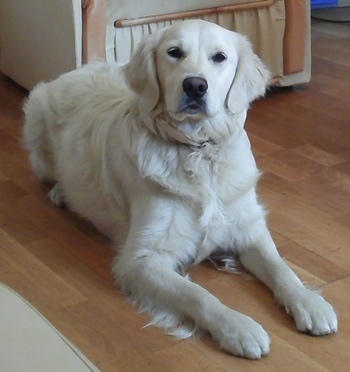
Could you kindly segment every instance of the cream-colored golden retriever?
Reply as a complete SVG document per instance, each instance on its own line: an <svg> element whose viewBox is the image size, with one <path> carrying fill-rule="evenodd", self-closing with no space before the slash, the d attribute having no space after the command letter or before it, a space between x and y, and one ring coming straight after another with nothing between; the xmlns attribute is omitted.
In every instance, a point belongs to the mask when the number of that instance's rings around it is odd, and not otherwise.
<svg viewBox="0 0 350 372"><path fill-rule="evenodd" d="M221 347L235 355L255 359L269 353L270 339L264 329L251 318L227 307L209 292L182 274L188 266L199 263L218 251L238 258L244 267L269 287L278 301L294 318L298 330L315 335L329 334L337 331L337 319L332 307L317 293L306 288L280 257L266 225L264 209L258 202L255 189L259 174L243 127L250 102L264 93L270 75L243 36L207 22L191 20L177 23L150 36L142 42L129 64L120 68L100 63L86 66L47 84L40 84L34 89L25 105L25 140L30 152L30 160L37 177L54 184L50 196L55 205L65 204L81 216L93 222L98 229L115 241L120 251L112 269L120 286L132 299L153 316L151 323L165 328L180 337L186 337L199 330L208 331Z"/></svg>

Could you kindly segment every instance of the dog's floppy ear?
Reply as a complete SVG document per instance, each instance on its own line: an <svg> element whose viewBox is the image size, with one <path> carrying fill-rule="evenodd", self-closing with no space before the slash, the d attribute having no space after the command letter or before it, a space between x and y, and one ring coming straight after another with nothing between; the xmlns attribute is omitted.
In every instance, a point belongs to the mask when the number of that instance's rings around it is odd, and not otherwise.
<svg viewBox="0 0 350 372"><path fill-rule="evenodd" d="M135 92L141 96L140 102L146 109L150 111L154 109L159 99L159 86L157 77L156 62L156 50L159 38L159 32L148 36L143 39L137 48L130 61L125 67L125 76L130 86Z"/></svg>
<svg viewBox="0 0 350 372"><path fill-rule="evenodd" d="M227 96L227 105L230 111L234 113L237 113L249 107L250 102L259 97L264 95L270 78L270 73L258 56L253 51L250 42L243 36L235 33L235 37L238 43L238 64L233 82Z"/></svg>

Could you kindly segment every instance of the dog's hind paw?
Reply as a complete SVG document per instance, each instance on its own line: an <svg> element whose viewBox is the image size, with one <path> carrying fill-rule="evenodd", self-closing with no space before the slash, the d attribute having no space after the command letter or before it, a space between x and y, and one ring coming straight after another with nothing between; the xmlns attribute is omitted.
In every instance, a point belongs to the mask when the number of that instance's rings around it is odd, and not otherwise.
<svg viewBox="0 0 350 372"><path fill-rule="evenodd" d="M270 338L262 326L249 317L232 310L229 311L210 331L213 337L220 345L223 349L237 356L250 359L259 359L269 353L270 347Z"/></svg>
<svg viewBox="0 0 350 372"><path fill-rule="evenodd" d="M57 182L50 191L48 195L53 204L57 206L58 207L63 208L66 206L65 203L64 193L62 188L61 187Z"/></svg>

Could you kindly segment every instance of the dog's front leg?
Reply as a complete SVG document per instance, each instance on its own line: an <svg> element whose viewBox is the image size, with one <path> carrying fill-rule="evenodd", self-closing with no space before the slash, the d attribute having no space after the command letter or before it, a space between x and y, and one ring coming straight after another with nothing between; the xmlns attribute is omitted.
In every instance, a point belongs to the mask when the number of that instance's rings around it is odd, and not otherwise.
<svg viewBox="0 0 350 372"><path fill-rule="evenodd" d="M169 262L169 257L162 253L145 253L131 259L121 257L114 268L117 277L123 289L131 294L133 299L137 301L142 307L151 311L156 318L159 313L168 313L180 320L188 318L192 319L196 326L209 332L222 348L235 355L252 359L257 359L269 352L269 337L262 327L251 318L229 308L224 305L213 295L203 288L177 273Z"/></svg>
<svg viewBox="0 0 350 372"><path fill-rule="evenodd" d="M253 274L272 290L278 302L285 307L286 311L292 315L296 323L296 326L299 331L308 333L318 336L333 333L337 331L337 318L332 306L323 299L317 292L307 289L280 256L269 232L265 226L265 224L261 224L258 228L254 227L254 231L250 231L247 233L254 237L249 247L243 247L239 252L239 257L244 267Z"/></svg>

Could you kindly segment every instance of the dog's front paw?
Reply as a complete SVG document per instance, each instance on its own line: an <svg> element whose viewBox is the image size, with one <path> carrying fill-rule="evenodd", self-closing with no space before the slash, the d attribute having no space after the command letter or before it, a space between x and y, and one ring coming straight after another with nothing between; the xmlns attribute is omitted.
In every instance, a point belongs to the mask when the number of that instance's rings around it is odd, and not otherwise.
<svg viewBox="0 0 350 372"><path fill-rule="evenodd" d="M337 331L337 317L331 305L327 302L317 293L308 290L305 294L293 300L289 306L286 306L287 312L291 312L291 313L295 320L297 329L302 332L308 333L312 335L319 336L334 333Z"/></svg>
<svg viewBox="0 0 350 372"><path fill-rule="evenodd" d="M270 346L270 338L262 326L249 317L232 310L228 310L212 328L210 331L213 337L223 349L237 356L252 359L258 359L268 354Z"/></svg>

